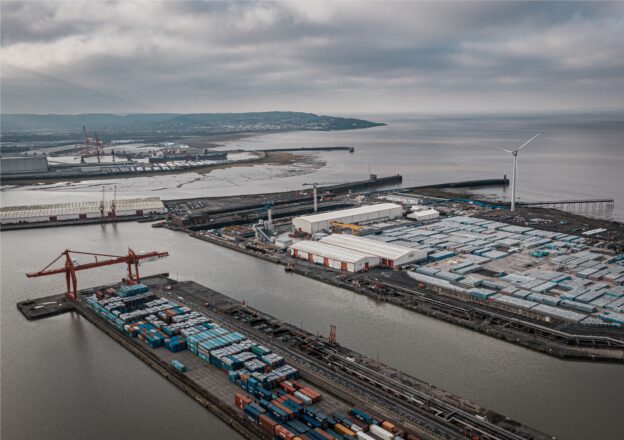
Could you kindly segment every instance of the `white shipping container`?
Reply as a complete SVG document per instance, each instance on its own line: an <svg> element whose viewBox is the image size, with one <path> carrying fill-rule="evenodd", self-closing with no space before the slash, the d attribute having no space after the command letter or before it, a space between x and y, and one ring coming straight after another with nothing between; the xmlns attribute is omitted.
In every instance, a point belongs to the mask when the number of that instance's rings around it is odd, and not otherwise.
<svg viewBox="0 0 624 440"><path fill-rule="evenodd" d="M371 424L369 428L370 432L379 437L383 440L392 440L394 437L394 435L388 431L379 426L375 424Z"/></svg>
<svg viewBox="0 0 624 440"><path fill-rule="evenodd" d="M357 433L358 432L362 432L363 430L359 425L353 424L350 427L351 430Z"/></svg>
<svg viewBox="0 0 624 440"><path fill-rule="evenodd" d="M377 440L369 435L368 435L361 431L355 433L358 440Z"/></svg>
<svg viewBox="0 0 624 440"><path fill-rule="evenodd" d="M301 400L302 400L305 405L310 405L313 403L311 399L309 397L298 391L295 391L294 396Z"/></svg>

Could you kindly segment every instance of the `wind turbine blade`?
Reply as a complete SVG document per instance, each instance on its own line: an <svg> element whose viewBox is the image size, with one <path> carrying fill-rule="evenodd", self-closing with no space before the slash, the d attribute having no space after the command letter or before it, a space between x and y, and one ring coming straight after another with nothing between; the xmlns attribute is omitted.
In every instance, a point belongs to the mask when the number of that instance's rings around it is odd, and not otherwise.
<svg viewBox="0 0 624 440"><path fill-rule="evenodd" d="M496 146L495 148L499 149L500 150L511 154L512 152L513 154L513 151L505 148Z"/></svg>
<svg viewBox="0 0 624 440"><path fill-rule="evenodd" d="M527 141L515 150L516 152L520 150L530 143L531 142L541 134L540 132L533 137Z"/></svg>

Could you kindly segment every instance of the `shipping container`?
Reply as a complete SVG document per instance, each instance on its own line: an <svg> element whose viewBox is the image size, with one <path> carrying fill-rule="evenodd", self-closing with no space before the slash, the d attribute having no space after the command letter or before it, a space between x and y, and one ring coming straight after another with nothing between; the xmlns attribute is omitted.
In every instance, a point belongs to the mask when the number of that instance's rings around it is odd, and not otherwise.
<svg viewBox="0 0 624 440"><path fill-rule="evenodd" d="M350 429L339 423L335 425L334 426L334 430L338 433L344 436L345 435L355 436L355 432Z"/></svg>
<svg viewBox="0 0 624 440"><path fill-rule="evenodd" d="M321 426L321 423L317 421L317 420L305 413L300 416L300 418L301 422L305 424L309 427L313 429Z"/></svg>
<svg viewBox="0 0 624 440"><path fill-rule="evenodd" d="M343 435L342 435L338 433L332 429L331 428L327 428L326 431L332 438L338 440L342 440L344 439Z"/></svg>
<svg viewBox="0 0 624 440"><path fill-rule="evenodd" d="M311 398L304 394L298 391L296 391L293 395L298 398L302 400L305 405L312 405L313 402Z"/></svg>
<svg viewBox="0 0 624 440"><path fill-rule="evenodd" d="M388 421L383 421L381 425L384 429L390 432L395 432L396 427L395 426L395 425Z"/></svg>
<svg viewBox="0 0 624 440"><path fill-rule="evenodd" d="M308 433L314 436L320 440L333 440L333 438L331 435L319 428L317 428L313 430Z"/></svg>
<svg viewBox="0 0 624 440"><path fill-rule="evenodd" d="M275 437L278 438L288 440L293 440L295 436L296 435L282 425L276 425L275 428Z"/></svg>
<svg viewBox="0 0 624 440"><path fill-rule="evenodd" d="M350 412L352 416L353 416L359 420L367 424L372 424L374 419L371 415L359 408L355 407L353 407Z"/></svg>
<svg viewBox="0 0 624 440"><path fill-rule="evenodd" d="M372 423L369 427L370 432L383 440L392 440L395 436L390 432L377 425L373 424Z"/></svg>
<svg viewBox="0 0 624 440"><path fill-rule="evenodd" d="M258 423L261 429L271 435L275 435L275 428L279 424L264 414L260 414L258 417Z"/></svg>
<svg viewBox="0 0 624 440"><path fill-rule="evenodd" d="M300 389L299 388L299 392L307 396L315 403L321 400L321 394L317 391L309 387L304 387Z"/></svg>
<svg viewBox="0 0 624 440"><path fill-rule="evenodd" d="M252 403L252 399L249 397L240 393L235 393L235 404L238 408L242 409L247 405L251 403Z"/></svg>

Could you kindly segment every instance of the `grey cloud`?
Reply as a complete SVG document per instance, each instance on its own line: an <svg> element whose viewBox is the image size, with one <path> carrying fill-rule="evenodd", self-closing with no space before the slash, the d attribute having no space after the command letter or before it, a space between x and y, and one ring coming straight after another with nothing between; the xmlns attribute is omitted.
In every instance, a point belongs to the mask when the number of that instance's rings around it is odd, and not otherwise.
<svg viewBox="0 0 624 440"><path fill-rule="evenodd" d="M23 2L2 2L2 112L52 112L61 102L65 112L110 111L228 111L288 109L330 113L356 111L527 111L531 109L572 110L621 108L624 101L624 3L565 2L326 2L269 3L265 2L118 2Z"/></svg>

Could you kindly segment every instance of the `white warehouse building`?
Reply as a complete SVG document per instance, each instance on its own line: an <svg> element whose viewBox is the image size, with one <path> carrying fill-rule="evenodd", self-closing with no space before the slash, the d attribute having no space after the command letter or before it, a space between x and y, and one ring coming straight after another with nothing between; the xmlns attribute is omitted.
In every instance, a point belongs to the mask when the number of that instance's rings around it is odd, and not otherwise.
<svg viewBox="0 0 624 440"><path fill-rule="evenodd" d="M383 203L381 204L369 205L353 208L297 217L293 219L292 223L296 230L311 234L325 230L329 230L333 222L355 224L374 220L393 219L402 217L403 211L402 206L392 203Z"/></svg>
<svg viewBox="0 0 624 440"><path fill-rule="evenodd" d="M417 221L426 221L435 219L439 218L439 213L436 209L414 210L412 207L412 212L407 215L407 218Z"/></svg>
<svg viewBox="0 0 624 440"><path fill-rule="evenodd" d="M404 246L397 245L363 237L344 234L333 234L323 238L320 242L324 244L328 244L368 255L373 255L379 258L382 265L390 267L397 267L406 264L427 259L427 254L425 251Z"/></svg>
<svg viewBox="0 0 624 440"><path fill-rule="evenodd" d="M33 205L8 206L0 208L0 224L12 224L46 222L69 220L82 220L100 218L100 201L84 201L78 202ZM147 214L160 214L166 212L166 208L159 197L150 197L148 198L122 199L115 202L115 212L117 217L140 216ZM112 211L112 200L106 200L104 204L104 215L108 217Z"/></svg>
<svg viewBox="0 0 624 440"><path fill-rule="evenodd" d="M292 257L303 259L307 261L336 269L352 272L357 272L371 268L380 264L380 258L373 255L370 255L340 247L316 241L299 241L289 247L289 251Z"/></svg>

